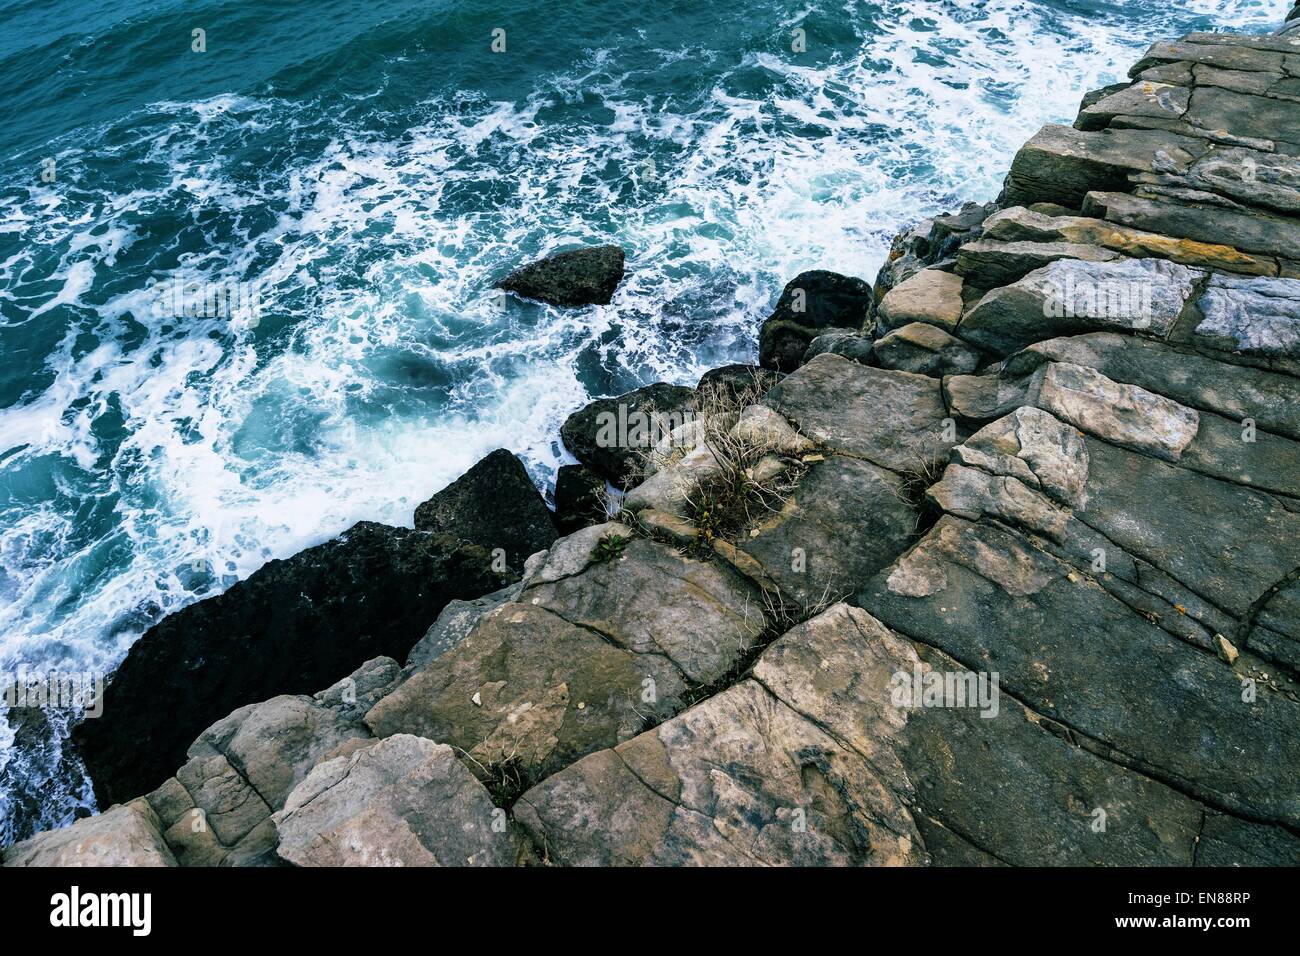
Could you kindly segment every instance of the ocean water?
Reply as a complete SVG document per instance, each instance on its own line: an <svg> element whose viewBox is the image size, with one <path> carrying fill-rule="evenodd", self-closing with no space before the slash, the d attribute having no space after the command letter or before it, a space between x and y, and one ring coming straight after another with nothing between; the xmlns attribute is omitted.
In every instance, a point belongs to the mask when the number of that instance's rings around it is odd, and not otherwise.
<svg viewBox="0 0 1300 956"><path fill-rule="evenodd" d="M1266 32L1282 19L1285 0L772 0L662 3L301 0L211 0L196 4L131 0L0 0L0 677L18 670L109 671L152 621L363 519L409 525L416 505L499 445L519 452L541 487L565 459L557 426L585 400L661 379L690 385L710 366L754 359L757 326L789 277L816 266L873 279L896 231L919 217L995 196L1015 149L1043 123L1072 118L1081 92L1117 80L1152 40L1202 28ZM62 716L41 747L19 746L0 712L0 845L94 807L82 775L61 754ZM490 282L507 269L560 247L613 241L629 251L629 274L610 306L563 311L494 295ZM235 304L223 310L194 303L215 288Z"/></svg>

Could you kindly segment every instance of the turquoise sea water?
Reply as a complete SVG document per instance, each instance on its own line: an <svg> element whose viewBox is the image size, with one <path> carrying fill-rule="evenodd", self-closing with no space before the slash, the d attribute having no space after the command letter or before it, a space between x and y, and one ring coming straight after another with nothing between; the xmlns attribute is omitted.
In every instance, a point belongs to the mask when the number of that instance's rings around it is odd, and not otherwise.
<svg viewBox="0 0 1300 956"><path fill-rule="evenodd" d="M609 3L228 0L191 4L106 0L0 0L0 676L18 669L108 670L158 617L365 518L409 525L415 505L498 445L520 452L541 485L564 459L557 425L586 399L661 379L690 384L710 366L753 358L757 325L788 278L813 266L873 279L895 231L921 216L995 195L1014 150L1044 122L1072 117L1082 91L1117 80L1151 40L1197 29L1269 30L1282 19L1284 0L922 0ZM566 245L601 241L626 247L630 273L609 307L559 311L490 294L491 280L509 267ZM59 750L21 751L0 715L0 845L91 804L85 788L50 774ZM237 289L258 306L232 315L191 314L163 289ZM43 798L38 818L18 820L12 797L20 791Z"/></svg>

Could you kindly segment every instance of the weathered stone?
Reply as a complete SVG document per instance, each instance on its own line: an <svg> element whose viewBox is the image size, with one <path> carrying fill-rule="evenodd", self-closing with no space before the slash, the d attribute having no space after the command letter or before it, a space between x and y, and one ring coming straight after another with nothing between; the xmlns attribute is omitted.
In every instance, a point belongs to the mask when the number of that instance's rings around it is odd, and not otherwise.
<svg viewBox="0 0 1300 956"><path fill-rule="evenodd" d="M743 409L736 424L730 429L730 435L754 454L765 453L787 456L798 456L812 451L815 447L814 443L797 432L786 419L765 405L751 405Z"/></svg>
<svg viewBox="0 0 1300 956"><path fill-rule="evenodd" d="M872 344L872 340L869 336L853 331L840 329L822 333L811 341L804 353L801 364L805 364L817 355L828 352L865 364L870 364Z"/></svg>
<svg viewBox="0 0 1300 956"><path fill-rule="evenodd" d="M1205 64L1225 69L1249 71L1281 72L1284 59L1279 51L1253 50L1239 46L1184 41L1160 41L1153 44L1144 57L1130 69L1130 76L1135 76L1154 65L1176 61Z"/></svg>
<svg viewBox="0 0 1300 956"><path fill-rule="evenodd" d="M980 204L971 202L964 205L960 211L923 220L893 238L887 260L878 273L874 287L876 302L879 303L888 292L924 269L947 259L960 243L978 238L982 221L997 208L994 203Z"/></svg>
<svg viewBox="0 0 1300 956"><path fill-rule="evenodd" d="M811 466L780 507L740 535L734 547L762 567L767 580L775 583L784 599L800 607L814 607L852 592L906 547L920 520L916 506L907 501L902 482L896 474L873 464L837 454Z"/></svg>
<svg viewBox="0 0 1300 956"><path fill-rule="evenodd" d="M1080 112L1076 127L1085 130L1102 130L1115 115L1131 115L1179 118L1187 111L1192 91L1188 88L1144 80L1133 84L1122 91L1114 93L1086 107Z"/></svg>
<svg viewBox="0 0 1300 956"><path fill-rule="evenodd" d="M504 811L497 811L487 791L456 757L451 747L401 733L369 744L353 753L319 763L291 795L275 819L279 837L278 856L300 866L506 866L515 864L515 838L505 823Z"/></svg>
<svg viewBox="0 0 1300 956"><path fill-rule="evenodd" d="M1254 355L1300 359L1300 280L1292 279L1245 278L1217 275L1212 277L1198 303L1205 318L1194 328L1193 337L1195 341L1212 347Z"/></svg>
<svg viewBox="0 0 1300 956"><path fill-rule="evenodd" d="M796 713L750 679L701 703L684 714L612 750L591 755L527 792L515 806L516 818L561 865L906 865L922 861L921 843L902 802L885 787L860 756Z"/></svg>
<svg viewBox="0 0 1300 956"><path fill-rule="evenodd" d="M1294 411L1300 407L1300 380L1288 375L1224 362L1175 345L1116 333L1101 332L1037 342L1009 359L1002 375L1011 380L1029 377L1045 361L1065 362L1088 367L1115 381L1135 385L1164 396L1189 407L1217 413L1240 423L1249 418L1261 429L1300 440L1300 419Z"/></svg>
<svg viewBox="0 0 1300 956"><path fill-rule="evenodd" d="M377 737L409 733L446 743L466 753L468 767L483 779L540 779L590 753L636 735L652 715L666 716L679 708L685 683L676 667L659 653L636 654L613 645L605 638L530 603L510 603L488 612L458 645L416 673L374 707L365 719ZM654 690L653 703L642 698L648 686Z"/></svg>
<svg viewBox="0 0 1300 956"><path fill-rule="evenodd" d="M522 568L524 560L537 551L546 549L558 537L551 514L518 458L506 449L497 449L480 460L466 473L417 507L413 523L418 530L446 533L466 542L477 544L494 553L503 552L506 565L517 574Z"/></svg>
<svg viewBox="0 0 1300 956"><path fill-rule="evenodd" d="M1043 339L1105 328L1120 328L1162 337L1167 334L1193 295L1200 272L1155 258L1104 263L1060 260L1037 270L1012 285L990 291L964 317L957 331L960 337L998 355L1005 355Z"/></svg>
<svg viewBox="0 0 1300 956"><path fill-rule="evenodd" d="M175 866L176 861L162 838L158 819L146 800L138 799L126 804L113 807L100 815L79 820L66 828L43 832L10 847L0 853L4 866L72 867L81 866L110 867L142 867Z"/></svg>
<svg viewBox="0 0 1300 956"><path fill-rule="evenodd" d="M1117 445L1176 462L1197 433L1199 417L1196 411L1136 386L1119 384L1092 369L1067 363L1050 362L1041 367L1030 387L1031 402L1059 418Z"/></svg>
<svg viewBox="0 0 1300 956"><path fill-rule="evenodd" d="M177 778L194 799L197 808L189 813L202 813L206 826L211 827L221 845L232 846L271 814L272 810L239 771L235 769L223 754L205 750L201 755L193 757L177 770Z"/></svg>
<svg viewBox="0 0 1300 956"><path fill-rule="evenodd" d="M1100 190L1087 195L1084 212L1124 225L1173 237L1190 239L1198 242L1226 244L1249 253L1296 258L1300 258L1300 224L1294 219L1268 214L1202 206L1190 207L1179 203L1140 198L1123 193Z"/></svg>
<svg viewBox="0 0 1300 956"><path fill-rule="evenodd" d="M469 601L450 601L423 637L411 650L407 657L406 662L408 668L421 668L459 643L485 613L503 604L515 600L522 589L522 581L480 598Z"/></svg>
<svg viewBox="0 0 1300 956"><path fill-rule="evenodd" d="M1047 216L1022 207L1014 207L997 212L987 220L984 234L986 239L1015 244L1060 242L1101 246L1138 258L1155 257L1186 265L1212 268L1254 275L1274 275L1278 267L1276 260L1249 255L1229 246L1168 237L1093 218L1073 216Z"/></svg>
<svg viewBox="0 0 1300 956"><path fill-rule="evenodd" d="M878 327L886 332L914 322L931 324L951 332L960 320L963 306L962 294L963 282L961 276L935 268L928 268L919 271L890 290L881 301L878 310Z"/></svg>
<svg viewBox="0 0 1300 956"><path fill-rule="evenodd" d="M943 422L949 417L936 379L905 372L869 368L836 356L825 354L815 358L769 392L763 401L796 425L802 434L821 444L899 472L915 469L918 465L944 457L957 438L948 436Z"/></svg>
<svg viewBox="0 0 1300 956"><path fill-rule="evenodd" d="M1027 383L1003 378L998 368L994 367L979 375L960 375L946 376L943 380L943 394L948 407L957 416L963 419L977 421L989 421L998 418L1025 402L1027 394Z"/></svg>
<svg viewBox="0 0 1300 956"><path fill-rule="evenodd" d="M956 271L973 283L986 289L1015 282L1031 272L1059 259L1075 259L1096 262L1109 262L1121 258L1118 252L1096 245L1068 242L1006 242L994 241L986 238L965 245L958 251Z"/></svg>
<svg viewBox="0 0 1300 956"><path fill-rule="evenodd" d="M497 282L495 287L557 306L567 307L609 303L624 274L625 254L620 247L608 245L559 252L518 269Z"/></svg>
<svg viewBox="0 0 1300 956"><path fill-rule="evenodd" d="M1300 705L1264 687L1252 702L1244 701L1239 676L1217 658L1170 635L1092 583L1092 579L1050 557L1020 536L992 525L945 517L894 567L881 572L855 601L884 623L939 649L964 666L998 672L1002 692L1069 728L1096 751L1223 809L1292 826L1300 815L1300 784L1288 770L1300 756L1300 735L1295 731ZM1162 499L1176 497L1177 488L1155 484L1130 486ZM1109 463L1098 454L1104 443L1088 443L1094 476ZM1089 509L1102 506L1092 488ZM1166 471L1178 470L1143 458Z"/></svg>
<svg viewBox="0 0 1300 956"><path fill-rule="evenodd" d="M1294 103L1267 97L1253 96L1215 87L1200 87L1192 91L1189 105L1184 116L1187 122L1203 128L1231 130L1235 135L1261 139L1282 139L1292 141L1300 138L1300 127L1296 122L1296 107Z"/></svg>
<svg viewBox="0 0 1300 956"><path fill-rule="evenodd" d="M1083 438L1075 429L1048 413L1032 406L1024 406L981 429L952 451L953 462L984 470L990 474L1010 476L1037 490L1066 508L1073 509L1085 503L1088 472L1088 456Z"/></svg>
<svg viewBox="0 0 1300 956"><path fill-rule="evenodd" d="M661 656L672 662L693 682L707 685L735 666L769 623L750 584L720 562L701 562L659 543L636 537L614 559L592 562L578 575L529 585L519 600L550 612L565 621L601 635L608 642L637 654Z"/></svg>
<svg viewBox="0 0 1300 956"><path fill-rule="evenodd" d="M982 354L937 326L920 323L910 323L887 334L874 343L874 353L880 366L887 369L895 369L930 376L972 372L979 365Z"/></svg>
<svg viewBox="0 0 1300 956"><path fill-rule="evenodd" d="M1045 201L1077 208L1087 193L1096 190L1115 190L1125 188L1127 174L1138 172L1162 172L1185 173L1194 161L1206 152L1208 144L1199 140L1156 131L1107 129L1099 132L1086 132L1064 126L1048 125L1038 132L1017 154L1013 162L1001 200L1003 206L1022 205Z"/></svg>

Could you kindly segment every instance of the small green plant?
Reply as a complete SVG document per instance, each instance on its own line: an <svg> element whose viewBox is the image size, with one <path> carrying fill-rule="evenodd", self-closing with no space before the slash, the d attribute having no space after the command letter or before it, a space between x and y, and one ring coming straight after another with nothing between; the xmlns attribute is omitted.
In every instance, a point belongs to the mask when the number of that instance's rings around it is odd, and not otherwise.
<svg viewBox="0 0 1300 956"><path fill-rule="evenodd" d="M629 541L629 537L616 534L606 534L600 538L593 550L591 556L592 560L596 562L606 562L621 555Z"/></svg>

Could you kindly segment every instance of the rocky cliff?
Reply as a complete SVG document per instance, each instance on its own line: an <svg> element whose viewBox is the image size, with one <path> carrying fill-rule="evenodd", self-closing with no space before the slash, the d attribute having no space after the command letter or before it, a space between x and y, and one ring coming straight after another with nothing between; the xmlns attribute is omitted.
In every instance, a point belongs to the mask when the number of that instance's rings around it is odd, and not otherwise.
<svg viewBox="0 0 1300 956"><path fill-rule="evenodd" d="M565 428L588 494L597 475L629 486L608 520L568 516L569 533L527 559L521 578L490 595L448 603L404 663L377 656L325 690L245 703L200 733L161 786L117 776L118 807L9 848L5 864L470 864L1214 865L1300 863L1300 184L1300 7L1276 36L1197 34L1152 46L1124 84L1085 95L1076 124L1044 128L1016 155L999 201L924 222L898 238L875 286L821 272L794 279L761 337L768 375L731 368L700 387L609 401L607 410L673 412L672 427L629 458L599 440L596 408ZM500 521L475 524L484 553L511 529Z"/></svg>

